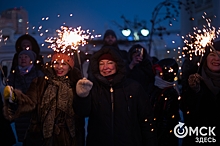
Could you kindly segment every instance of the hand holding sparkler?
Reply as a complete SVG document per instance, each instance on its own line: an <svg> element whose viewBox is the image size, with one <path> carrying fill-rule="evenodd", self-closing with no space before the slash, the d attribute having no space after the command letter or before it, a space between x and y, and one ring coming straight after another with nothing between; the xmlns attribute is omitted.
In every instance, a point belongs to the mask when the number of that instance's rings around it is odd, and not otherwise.
<svg viewBox="0 0 220 146"><path fill-rule="evenodd" d="M188 79L189 86L193 89L196 93L200 91L200 80L203 80L203 78L197 73L193 74L191 74Z"/></svg>
<svg viewBox="0 0 220 146"><path fill-rule="evenodd" d="M88 96L91 89L93 85L93 83L89 80L85 78L81 79L77 82L76 87L76 92L78 96L83 97L87 97Z"/></svg>

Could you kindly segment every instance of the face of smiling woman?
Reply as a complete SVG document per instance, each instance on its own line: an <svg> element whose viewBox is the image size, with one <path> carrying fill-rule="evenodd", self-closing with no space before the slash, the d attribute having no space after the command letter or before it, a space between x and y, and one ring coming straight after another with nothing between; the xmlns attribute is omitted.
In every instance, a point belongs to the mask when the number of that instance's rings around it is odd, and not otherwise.
<svg viewBox="0 0 220 146"><path fill-rule="evenodd" d="M54 61L53 66L54 69L57 76L64 76L69 72L70 68L70 67L66 62L62 61Z"/></svg>
<svg viewBox="0 0 220 146"><path fill-rule="evenodd" d="M101 60L99 63L99 70L101 75L104 76L108 76L116 73L116 63L114 61L108 60Z"/></svg>
<svg viewBox="0 0 220 146"><path fill-rule="evenodd" d="M220 60L219 55L220 57L220 51L217 51L218 55L214 52L209 53L209 55L207 57L207 67L213 72L220 72Z"/></svg>

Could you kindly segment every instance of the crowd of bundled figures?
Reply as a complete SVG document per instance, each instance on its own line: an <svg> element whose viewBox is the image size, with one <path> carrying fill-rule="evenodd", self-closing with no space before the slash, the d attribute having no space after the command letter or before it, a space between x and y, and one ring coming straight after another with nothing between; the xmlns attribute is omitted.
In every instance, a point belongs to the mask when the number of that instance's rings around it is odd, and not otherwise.
<svg viewBox="0 0 220 146"><path fill-rule="evenodd" d="M16 42L16 52L14 56L12 66L3 95L1 102L1 114L0 145L11 146L16 143L15 136L10 125L14 121L17 139L24 146L138 146L176 146L209 145L217 145L219 138L219 130L220 92L220 41L216 41L212 44L216 51L208 47L204 55L201 60L195 57L191 60L187 53L182 68L182 77L181 82L178 78L179 65L174 59L170 58L158 59L149 55L146 49L139 44L132 45L128 52L119 48L117 44L117 37L113 30L106 30L103 39L103 46L91 56L87 72L88 76L84 77L81 73L79 63L76 56L67 53L53 52L50 62L44 63L38 44L34 38L27 34L21 36ZM196 134L188 135L181 139L175 134L174 128L179 122L183 122L184 126L197 127L208 127L202 131L212 138L206 141L204 136ZM88 126L85 126L85 118L88 118ZM213 127L210 136L209 127ZM197 65L198 60L200 60L200 66ZM198 138L204 138L202 142ZM181 133L181 128L179 128L179 133Z"/></svg>

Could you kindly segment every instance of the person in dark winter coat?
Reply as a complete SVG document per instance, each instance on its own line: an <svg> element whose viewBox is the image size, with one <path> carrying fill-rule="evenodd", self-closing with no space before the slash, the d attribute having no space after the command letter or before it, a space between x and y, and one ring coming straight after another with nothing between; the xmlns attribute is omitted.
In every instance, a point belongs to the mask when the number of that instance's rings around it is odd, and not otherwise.
<svg viewBox="0 0 220 146"><path fill-rule="evenodd" d="M143 86L145 91L149 91L152 87L154 83L154 74L152 68L152 64L150 61L149 57L150 57L147 52L145 48L139 44L134 44L129 50L128 54L130 62L129 65L129 70L127 74L127 77L133 79L137 81Z"/></svg>
<svg viewBox="0 0 220 146"><path fill-rule="evenodd" d="M199 55L194 55L196 54L192 52L196 50L195 49L191 49L191 47L185 47L185 50L184 48L183 53L185 56L181 69L182 69L182 74L180 82L182 86L181 91L182 89L182 96L189 96L187 95L188 93L191 94L188 92L186 92L189 87L188 80L189 76L192 74L196 73L198 69L198 64L200 61L201 56Z"/></svg>
<svg viewBox="0 0 220 146"><path fill-rule="evenodd" d="M153 114L149 99L143 88L139 83L132 79L126 78L126 68L124 63L119 54L110 46L105 46L95 53L91 58L92 72L95 78L93 83L85 78L78 81L76 88L76 93L82 98L75 98L76 102L74 103L78 105L76 109L82 113L80 114L89 117L88 126L88 133L86 141L86 146L113 146L111 145L120 146L149 146L156 145L156 135L155 130L152 124L153 120Z"/></svg>
<svg viewBox="0 0 220 146"><path fill-rule="evenodd" d="M123 59L125 62L128 62L127 51L125 50L120 50L119 45L118 47L118 42L117 37L114 31L110 29L106 30L104 34L103 41L104 42L102 47L105 46L113 46L114 48L119 54Z"/></svg>
<svg viewBox="0 0 220 146"><path fill-rule="evenodd" d="M82 78L79 70L74 67L74 59L66 53L54 53L51 60L51 64L49 64L43 68L45 75L44 77L39 77L34 79L25 95L19 89L7 90L4 97L6 102L11 100L17 104L18 106L14 114L10 112L10 107L5 104L4 110L4 114L8 119L13 120L25 113L31 113L30 125L27 131L26 136L24 142L23 141L24 146L59 146L63 145L68 146L84 146L85 140L84 124L85 124L84 118L78 116L74 109L73 104L73 100L76 96L75 91L75 86L78 80L78 79ZM9 96L12 91L16 96L11 98Z"/></svg>
<svg viewBox="0 0 220 146"><path fill-rule="evenodd" d="M219 145L219 140L220 140L219 136L220 122L219 118L220 104L220 46L220 41L216 41L213 45L216 51L215 51L210 48L206 48L206 52L201 63L200 68L197 73L191 74L188 79L189 88L186 91L188 96L183 96L184 99L181 105L182 110L184 114L185 126L199 129L202 127L208 128L197 135L193 133L191 136L187 135L183 140L183 145L200 145L202 142L202 145ZM208 129L210 126L214 130L210 133ZM199 135L202 133L207 133L207 136ZM212 138L207 141L205 138Z"/></svg>
<svg viewBox="0 0 220 146"><path fill-rule="evenodd" d="M13 132L12 128L10 124L12 123L4 117L3 112L3 99L1 93L0 94L0 139L1 137L0 144L2 146L13 146L16 142L15 136Z"/></svg>
<svg viewBox="0 0 220 146"><path fill-rule="evenodd" d="M29 50L24 50L20 52L18 56L18 65L15 69L15 71L9 74L8 81L8 85L12 86L12 87L20 90L24 93L26 93L31 83L35 78L44 76L43 72L41 70L37 69L33 63L36 59L36 55L33 51ZM19 142L23 142L26 132L30 123L30 114L25 114L20 117L15 119L14 121L15 123L15 128L17 137Z"/></svg>
<svg viewBox="0 0 220 146"><path fill-rule="evenodd" d="M158 143L159 146L178 146L178 137L176 137L173 131L174 127L178 124L178 121L180 121L179 108L179 104L180 94L178 89L178 85L176 80L178 71L178 65L176 61L174 59L170 58L164 58L166 59L159 60L153 67L155 74L155 78L154 89L153 87L150 93L150 95L151 104L152 104L154 112L154 119L156 124Z"/></svg>
<svg viewBox="0 0 220 146"><path fill-rule="evenodd" d="M18 64L17 59L18 61L18 54L23 50L33 50L31 51L35 52L36 56L36 60L35 60L34 64L36 68L41 69L41 67L42 67L44 63L43 58L40 54L40 48L35 38L28 34L23 34L25 35L21 35L17 40L15 45L16 53L14 55L12 63L11 72L13 72Z"/></svg>

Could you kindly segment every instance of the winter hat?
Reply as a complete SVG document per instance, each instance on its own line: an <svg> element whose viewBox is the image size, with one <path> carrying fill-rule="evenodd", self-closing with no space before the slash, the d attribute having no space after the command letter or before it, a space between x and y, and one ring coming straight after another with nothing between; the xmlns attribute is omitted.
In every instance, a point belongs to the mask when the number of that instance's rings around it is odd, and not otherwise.
<svg viewBox="0 0 220 146"><path fill-rule="evenodd" d="M104 40L107 36L111 35L115 37L117 40L117 37L114 31L110 29L106 30L106 31L104 35L104 39L103 37Z"/></svg>
<svg viewBox="0 0 220 146"><path fill-rule="evenodd" d="M214 41L212 46L214 47L216 51L220 51L220 40L216 41ZM207 57L209 53L215 51L209 46L207 46L206 49L205 53L203 58L206 58Z"/></svg>
<svg viewBox="0 0 220 146"><path fill-rule="evenodd" d="M99 57L98 62L102 61L100 60L106 60L104 59L109 60L116 62L114 58L113 58L111 54L107 53L109 54L104 54Z"/></svg>
<svg viewBox="0 0 220 146"><path fill-rule="evenodd" d="M216 40L213 44L213 48L214 47L216 51L220 51L220 40L217 41Z"/></svg>
<svg viewBox="0 0 220 146"><path fill-rule="evenodd" d="M132 60L132 55L137 52L141 49L143 49L143 55L142 53L143 57L144 58L145 58L147 54L147 50L141 45L140 44L136 44L134 45L130 48L128 52L129 54L129 59Z"/></svg>
<svg viewBox="0 0 220 146"><path fill-rule="evenodd" d="M74 64L73 56L71 56L65 53L54 53L51 60L52 64L54 61L60 61L62 60L65 61L73 70Z"/></svg>
<svg viewBox="0 0 220 146"><path fill-rule="evenodd" d="M32 52L34 51L28 50L24 50L20 52L18 56L22 55L23 54L28 55L30 58L32 62L33 60L33 63L36 59L36 53Z"/></svg>

